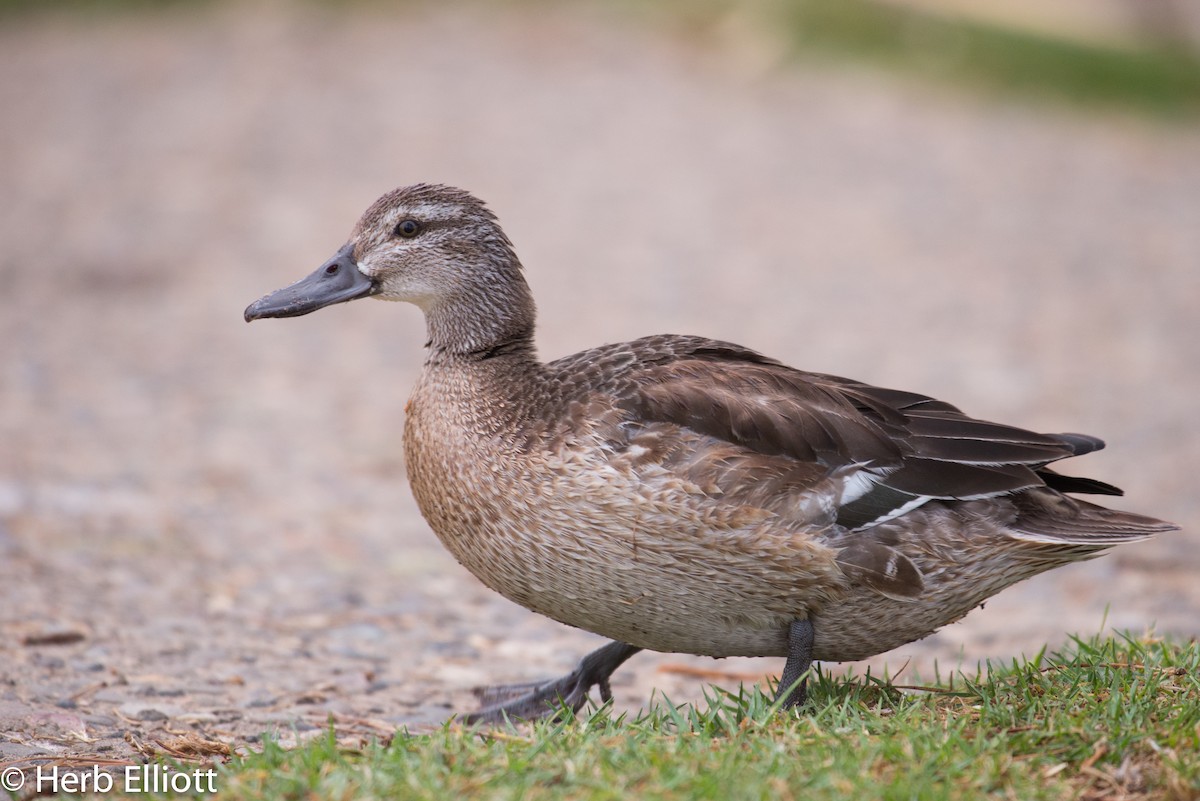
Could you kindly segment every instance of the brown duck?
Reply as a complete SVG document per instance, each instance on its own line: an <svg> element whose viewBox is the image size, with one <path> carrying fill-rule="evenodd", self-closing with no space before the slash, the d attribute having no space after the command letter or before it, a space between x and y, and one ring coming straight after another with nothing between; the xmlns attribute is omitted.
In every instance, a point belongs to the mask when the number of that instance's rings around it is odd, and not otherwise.
<svg viewBox="0 0 1200 801"><path fill-rule="evenodd" d="M519 261L495 216L475 196L447 186L415 185L385 194L366 211L339 252L311 275L250 305L244 318L290 317L361 297L412 302L426 314L428 358L407 407L404 441L408 476L421 511L446 548L484 584L531 610L612 639L559 680L488 689L473 721L542 717L564 704L578 710L594 685L607 701L612 671L640 649L714 656L785 656L778 697L786 707L803 703L810 662L860 660L927 636L1011 584L1063 564L1096 556L1106 548L1176 528L1172 524L1079 501L1070 494L1120 495L1120 490L1100 481L1057 474L1049 464L1104 447L1100 439L1080 434L1042 434L971 418L953 406L927 396L794 369L738 345L692 336L662 335L597 348L548 363L538 361L533 342L535 307Z"/></svg>

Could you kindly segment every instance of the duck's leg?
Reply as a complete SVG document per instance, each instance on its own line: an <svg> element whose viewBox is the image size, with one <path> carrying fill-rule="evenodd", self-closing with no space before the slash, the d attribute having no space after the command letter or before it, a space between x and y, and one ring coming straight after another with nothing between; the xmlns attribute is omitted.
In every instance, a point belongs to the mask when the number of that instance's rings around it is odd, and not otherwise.
<svg viewBox="0 0 1200 801"><path fill-rule="evenodd" d="M601 699L606 702L612 699L609 677L622 663L642 649L619 641L613 641L586 655L572 672L560 679L543 682L482 688L475 693L486 706L461 718L466 723L498 723L508 719L532 720L549 716L555 713L564 705L576 712L585 704L591 687L599 687Z"/></svg>
<svg viewBox="0 0 1200 801"><path fill-rule="evenodd" d="M783 700L782 708L794 708L803 704L807 698L806 679L800 680L811 666L813 659L814 630L810 619L792 621L788 633L788 655L783 672L779 680L776 701Z"/></svg>

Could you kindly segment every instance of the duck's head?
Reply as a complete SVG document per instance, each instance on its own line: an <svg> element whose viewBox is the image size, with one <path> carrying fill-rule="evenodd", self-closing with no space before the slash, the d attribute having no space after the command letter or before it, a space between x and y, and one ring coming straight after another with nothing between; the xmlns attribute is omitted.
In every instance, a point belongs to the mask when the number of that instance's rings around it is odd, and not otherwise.
<svg viewBox="0 0 1200 801"><path fill-rule="evenodd" d="M532 332L534 308L513 247L493 214L482 202L465 191L446 186L420 184L391 191L373 203L355 226L348 242L312 274L289 286L264 296L244 310L245 320L305 315L323 307L365 297L411 302L425 311L432 347L445 350L469 351L491 347Z"/></svg>

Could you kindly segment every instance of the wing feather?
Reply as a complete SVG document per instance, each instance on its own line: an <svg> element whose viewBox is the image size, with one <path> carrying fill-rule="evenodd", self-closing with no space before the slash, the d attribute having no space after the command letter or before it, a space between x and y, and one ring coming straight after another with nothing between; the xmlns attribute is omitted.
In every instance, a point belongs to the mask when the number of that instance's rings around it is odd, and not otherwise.
<svg viewBox="0 0 1200 801"><path fill-rule="evenodd" d="M1082 435L1043 434L968 417L955 406L917 393L878 387L833 376L803 372L734 345L692 338L652 338L627 345L635 351L642 342L649 352L626 362L636 365L629 380L614 388L617 406L639 425L673 425L741 448L756 456L787 459L819 466L826 480L860 471L856 485L868 487L839 500L838 523L854 528L869 526L931 499L972 499L1012 493L1048 484L1041 471L1048 463L1103 446L1100 440ZM1102 482L1051 475L1051 485L1096 492L1116 490ZM809 470L804 478L811 490L820 484ZM837 482L826 482L831 492Z"/></svg>
<svg viewBox="0 0 1200 801"><path fill-rule="evenodd" d="M1103 482L1055 473L1046 467L1054 461L1103 448L1102 440L1082 434L1043 434L970 417L951 404L917 393L875 386L835 376L803 372L740 346L701 338L663 335L579 353L549 366L565 379L564 397L600 393L632 431L653 431L656 443L671 443L670 431L686 430L673 447L655 446L654 453L672 452L669 461L695 483L772 508L830 508L838 523L850 529L868 528L934 499L979 499L1044 487L1054 491L1117 494L1120 490Z"/></svg>

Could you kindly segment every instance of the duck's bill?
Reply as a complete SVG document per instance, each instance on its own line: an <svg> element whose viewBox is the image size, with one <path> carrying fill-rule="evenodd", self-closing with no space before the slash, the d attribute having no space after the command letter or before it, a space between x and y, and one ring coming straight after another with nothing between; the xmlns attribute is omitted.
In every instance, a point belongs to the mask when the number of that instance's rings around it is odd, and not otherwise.
<svg viewBox="0 0 1200 801"><path fill-rule="evenodd" d="M333 257L310 275L289 286L269 294L247 307L243 315L247 322L262 318L273 318L301 316L327 306L375 294L378 290L376 284L359 270L353 258L352 247L348 244Z"/></svg>

